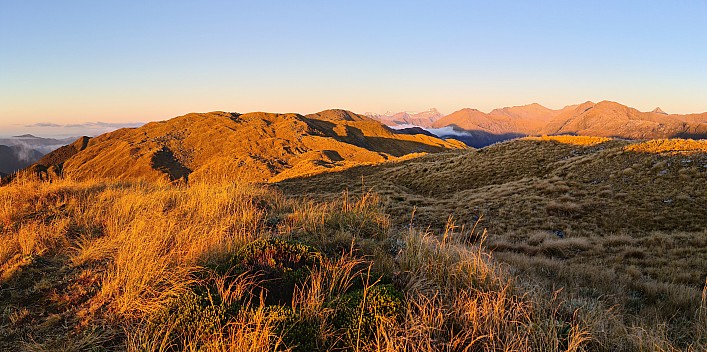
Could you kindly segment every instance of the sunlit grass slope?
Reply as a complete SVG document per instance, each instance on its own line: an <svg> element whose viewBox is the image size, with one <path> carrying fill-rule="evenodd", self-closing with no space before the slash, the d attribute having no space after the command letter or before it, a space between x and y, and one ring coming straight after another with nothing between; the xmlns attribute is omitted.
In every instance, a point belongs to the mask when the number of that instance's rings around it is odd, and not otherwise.
<svg viewBox="0 0 707 352"><path fill-rule="evenodd" d="M481 233L447 231L439 233L393 227L374 194L354 198L344 194L332 202L294 201L270 189L249 185L232 184L176 186L171 184L128 182L17 181L0 192L0 282L2 286L0 349L81 351L92 350L166 351L177 350L227 351L314 350L387 351L410 350L582 350L598 345L592 336L598 313L577 311L545 294L522 286L477 246L466 241Z"/></svg>

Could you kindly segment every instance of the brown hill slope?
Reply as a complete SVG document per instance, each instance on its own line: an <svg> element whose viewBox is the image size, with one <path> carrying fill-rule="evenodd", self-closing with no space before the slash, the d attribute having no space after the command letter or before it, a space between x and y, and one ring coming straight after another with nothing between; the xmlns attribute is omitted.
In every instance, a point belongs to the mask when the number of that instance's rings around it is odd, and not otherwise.
<svg viewBox="0 0 707 352"><path fill-rule="evenodd" d="M439 222L451 214L460 219L469 219L484 215L491 233L521 230L538 230L554 228L573 229L585 234L598 230L614 232L621 229L647 232L668 229L691 231L707 227L707 209L698 205L707 201L707 141L675 139L639 142L597 137L555 136L551 137L531 137L497 144L478 150L452 151L370 168L358 168L308 179L294 179L281 183L284 189L306 190L309 185L336 195L343 190L360 188L362 175L366 184L378 192L391 197L390 207L406 222L413 207L417 207L417 215L424 218L424 223ZM545 208L552 201L578 204L582 210L561 215L546 213Z"/></svg>
<svg viewBox="0 0 707 352"><path fill-rule="evenodd" d="M91 139L83 150L65 160L63 170L64 175L77 179L102 178L126 179L211 181L221 179L236 179L261 182L317 173L364 163L376 163L414 153L436 152L464 147L461 143L454 141L449 142L428 136L398 134L372 119L343 110L327 110L307 117L297 114L278 114L259 112L243 114L217 112L180 116L167 121L150 123L138 128L117 130ZM51 153L48 158L57 157Z"/></svg>

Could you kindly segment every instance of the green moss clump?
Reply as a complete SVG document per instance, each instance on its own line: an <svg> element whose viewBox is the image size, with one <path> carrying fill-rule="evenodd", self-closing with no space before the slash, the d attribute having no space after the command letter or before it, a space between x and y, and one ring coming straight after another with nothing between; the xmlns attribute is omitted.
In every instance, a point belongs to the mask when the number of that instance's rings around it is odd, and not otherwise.
<svg viewBox="0 0 707 352"><path fill-rule="evenodd" d="M321 350L325 343L320 337L320 322L316 321L311 318L304 317L296 313L288 306L277 305L267 307L266 310L275 323L277 333L281 337L284 345L282 346L296 352L300 351L304 352Z"/></svg>
<svg viewBox="0 0 707 352"><path fill-rule="evenodd" d="M226 308L220 305L213 305L206 295L200 295L193 291L189 291L176 298L166 307L153 316L148 324L148 331L158 331L163 330L165 326L170 329L169 336L172 343L179 344L191 339L197 340L202 340L202 337L214 334L218 334L223 324L227 319Z"/></svg>
<svg viewBox="0 0 707 352"><path fill-rule="evenodd" d="M342 331L344 338L344 343L349 346L354 346L356 339L360 338L364 343L374 335L377 322L382 318L395 319L401 319L404 313L404 296L390 284L372 286L369 288L364 301L364 290L358 290L348 293L342 296L337 304L333 322L336 328Z"/></svg>
<svg viewBox="0 0 707 352"><path fill-rule="evenodd" d="M323 256L311 246L302 243L285 241L276 239L256 240L247 245L233 257L231 266L238 271L257 273L263 280L261 289L254 293L257 298L264 291L266 305L274 305L291 304L294 289L295 285L300 284L308 278L312 267L320 264Z"/></svg>

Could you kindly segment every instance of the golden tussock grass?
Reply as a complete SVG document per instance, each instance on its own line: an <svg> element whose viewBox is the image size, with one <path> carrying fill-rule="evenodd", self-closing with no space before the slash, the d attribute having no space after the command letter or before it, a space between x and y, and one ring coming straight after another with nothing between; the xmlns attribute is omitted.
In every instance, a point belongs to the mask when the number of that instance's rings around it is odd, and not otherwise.
<svg viewBox="0 0 707 352"><path fill-rule="evenodd" d="M607 142L613 139L604 137L582 136L571 136L567 135L549 136L544 136L538 137L527 137L528 140L553 141L561 143L574 145L579 146L592 146Z"/></svg>
<svg viewBox="0 0 707 352"><path fill-rule="evenodd" d="M368 351L493 349L498 350L583 350L592 334L578 319L558 313L559 302L547 301L521 289L480 247L466 242L479 236L449 226L446 233L393 228L374 194L359 196L345 195L326 203L289 199L276 192L259 186L233 184L177 186L167 184L87 181L79 183L67 180L54 182L24 182L6 187L0 197L0 221L3 225L0 267L3 287L13 287L13 293L2 301L1 348L21 344L26 350L84 350L89 349L169 351L175 350L236 351L298 350L286 328L306 330L317 348ZM291 303L285 306L265 306L260 288L268 284L256 273L219 271L242 247L260 238L295 239L321 248L325 258L294 290ZM394 306L398 316L373 314L366 307L381 299L381 287L396 287L403 306ZM354 330L340 324L342 308L354 297L362 297L364 304L354 309ZM186 297L203 297L197 311L169 309ZM181 314L195 314L194 320L182 318Z"/></svg>
<svg viewBox="0 0 707 352"><path fill-rule="evenodd" d="M704 325L695 318L700 305L707 267L707 209L701 204L707 204L707 154L700 147L705 141L665 140L642 142L602 138L562 136L563 142L531 138L500 143L478 150L437 154L379 168L362 168L308 179L284 181L277 186L289 195L304 191L314 195L318 186L323 199L344 189L356 191L364 180L367 187L379 194L385 211L391 215L392 225L403 226L409 224L411 211L415 211L414 225L442 230L450 214L461 223L472 224L482 218L480 225L489 230L485 247L492 252L494 259L507 264L520 281L549 292L560 290L559 299L583 307L580 316L593 316L607 321L598 325L592 335L592 349L637 350L700 350L704 348Z"/></svg>
<svg viewBox="0 0 707 352"><path fill-rule="evenodd" d="M707 140L675 139L662 139L658 140L652 140L640 143L632 144L625 147L625 150L635 152L670 154L690 154L707 153Z"/></svg>
<svg viewBox="0 0 707 352"><path fill-rule="evenodd" d="M373 351L464 351L468 350L525 351L703 351L707 344L707 286L704 275L707 259L704 207L703 155L636 153L623 150L630 142L614 140L588 146L521 139L474 151L425 156L398 164L370 166L265 186L226 182L178 184L132 181L18 180L0 191L0 278L4 296L0 303L0 349L52 350L207 351L324 350ZM318 259L305 272L295 271L296 253L279 256L277 247L256 260L254 271L242 265L244 249L263 244L265 239L296 243L293 248L314 248ZM272 304L272 296L281 293L266 272L282 258L285 272L298 272L285 300Z"/></svg>

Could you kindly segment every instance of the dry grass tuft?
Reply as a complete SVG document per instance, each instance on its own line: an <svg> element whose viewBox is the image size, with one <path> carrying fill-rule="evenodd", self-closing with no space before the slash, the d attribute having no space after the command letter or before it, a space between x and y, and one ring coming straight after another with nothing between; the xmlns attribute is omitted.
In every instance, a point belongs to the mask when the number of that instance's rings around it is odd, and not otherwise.
<svg viewBox="0 0 707 352"><path fill-rule="evenodd" d="M545 135L540 137L526 137L526 139L531 140L549 141L553 141L565 144L569 144L579 146L592 146L604 143L612 140L612 138L601 137L585 136L576 136L566 135L548 136Z"/></svg>
<svg viewBox="0 0 707 352"><path fill-rule="evenodd" d="M707 153L707 140L677 139L660 139L658 140L652 140L640 143L632 144L625 147L626 152L627 151L649 153L679 155L678 154L686 155L703 153Z"/></svg>

